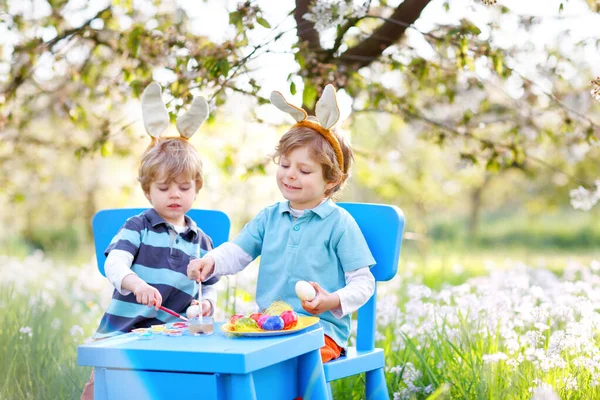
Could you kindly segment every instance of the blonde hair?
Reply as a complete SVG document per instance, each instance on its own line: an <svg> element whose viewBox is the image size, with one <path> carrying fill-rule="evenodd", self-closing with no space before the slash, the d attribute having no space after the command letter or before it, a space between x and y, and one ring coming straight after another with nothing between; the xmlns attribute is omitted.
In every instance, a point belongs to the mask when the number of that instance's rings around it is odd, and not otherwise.
<svg viewBox="0 0 600 400"><path fill-rule="evenodd" d="M351 166L354 159L352 150L339 134L333 129L331 129L332 134L336 137L339 142L343 155L344 165L340 167L335 151L329 142L319 133L311 128L303 126L293 126L290 130L283 135L276 148L273 159L278 165L281 156L287 155L296 148L307 147L314 160L321 164L323 171L323 178L328 182L337 182L337 185L325 192L326 197L331 197L342 188L349 176Z"/></svg>
<svg viewBox="0 0 600 400"><path fill-rule="evenodd" d="M145 194L149 193L151 183L156 181L157 179L166 178L166 183L169 183L183 173L189 181L195 181L196 185L196 192L202 188L203 184L203 171L202 162L199 155L194 147L185 139L174 137L168 137L166 138L157 138L155 142L146 150L142 156L139 171L138 181L139 181Z"/></svg>

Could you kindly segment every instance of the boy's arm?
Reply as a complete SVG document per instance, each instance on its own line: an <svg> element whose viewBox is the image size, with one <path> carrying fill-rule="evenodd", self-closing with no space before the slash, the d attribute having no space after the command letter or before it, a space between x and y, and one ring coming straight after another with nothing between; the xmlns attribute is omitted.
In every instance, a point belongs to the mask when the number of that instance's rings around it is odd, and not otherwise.
<svg viewBox="0 0 600 400"><path fill-rule="evenodd" d="M135 274L129 274L123 279L121 284L122 288L134 293L137 302L141 304L153 307L158 310L162 303L162 296L158 290L144 281Z"/></svg>
<svg viewBox="0 0 600 400"><path fill-rule="evenodd" d="M207 315L212 316L214 312L217 299L217 292L213 285L209 285L203 284L202 287L202 301L206 300L210 303L211 307L210 313Z"/></svg>
<svg viewBox="0 0 600 400"><path fill-rule="evenodd" d="M266 209L264 209L244 227L240 233L232 242L228 242L209 252L200 259L191 260L187 268L187 272L188 278L198 281L205 281L211 277L231 274L235 274L243 269L254 259L260 255L262 248L262 244L265 231L266 217Z"/></svg>
<svg viewBox="0 0 600 400"><path fill-rule="evenodd" d="M334 293L338 295L340 300L340 307L331 310L332 314L337 318L341 318L346 315L353 313L366 303L373 294L375 287L375 280L369 268L370 267L363 267L356 270L347 272L345 273L346 285L345 287L334 292Z"/></svg>
<svg viewBox="0 0 600 400"><path fill-rule="evenodd" d="M122 250L112 250L108 255L104 266L106 277L119 293L124 296L128 295L132 292L122 287L122 281L126 276L131 274L136 275L131 269L131 266L134 258L133 255L126 251Z"/></svg>
<svg viewBox="0 0 600 400"><path fill-rule="evenodd" d="M228 242L205 254L201 259L192 259L187 266L187 275L189 279L204 282L216 277L234 274L244 269L253 259L251 256L246 253L238 246L232 243Z"/></svg>
<svg viewBox="0 0 600 400"><path fill-rule="evenodd" d="M329 311L337 318L340 318L355 311L367 301L374 293L375 280L368 267L364 267L357 270L345 273L347 285L343 288L331 293L328 292L316 282L310 282L316 292L315 298L309 301L303 300L301 304L304 310L314 315Z"/></svg>
<svg viewBox="0 0 600 400"><path fill-rule="evenodd" d="M215 262L213 273L205 279L209 279L215 276L232 275L243 270L254 259L240 247L232 242L228 242L223 244L215 249L208 252L204 257L212 257Z"/></svg>

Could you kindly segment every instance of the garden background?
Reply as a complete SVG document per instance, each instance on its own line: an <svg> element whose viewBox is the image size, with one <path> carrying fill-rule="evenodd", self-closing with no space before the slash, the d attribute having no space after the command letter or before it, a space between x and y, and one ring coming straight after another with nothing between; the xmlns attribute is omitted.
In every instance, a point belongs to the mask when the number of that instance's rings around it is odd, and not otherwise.
<svg viewBox="0 0 600 400"><path fill-rule="evenodd" d="M150 141L141 122L140 94L152 80L161 83L173 121L188 108L194 95L204 95L212 106L210 119L191 140L204 159L206 181L195 206L222 210L230 216L234 234L261 208L280 200L270 156L276 142L292 121L268 103L269 92L279 90L295 104L311 110L324 85L332 82L338 89L344 128L356 151L356 164L341 200L393 204L404 210L407 222L397 278L379 286L377 345L386 348L387 380L393 399L455 398L474 399L600 399L600 354L597 344L600 320L600 228L596 204L600 196L600 117L599 1L593 0L309 0L261 1L1 0L0 9L0 204L0 399L78 399L90 369L76 366L76 346L90 339L111 296L111 285L97 272L90 228L92 214L103 208L148 206L136 179L138 158ZM252 311L257 264L237 276L221 280L218 318ZM334 383L335 399L364 399L364 380L359 376Z"/></svg>

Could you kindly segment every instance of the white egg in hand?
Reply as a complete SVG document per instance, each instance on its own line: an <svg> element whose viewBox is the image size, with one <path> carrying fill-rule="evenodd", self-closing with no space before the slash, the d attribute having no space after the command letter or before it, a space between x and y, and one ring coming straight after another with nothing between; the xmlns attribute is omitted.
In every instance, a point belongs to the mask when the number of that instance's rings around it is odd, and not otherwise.
<svg viewBox="0 0 600 400"><path fill-rule="evenodd" d="M201 306L199 305L192 305L187 308L186 313L187 318L189 319L197 317L201 315Z"/></svg>
<svg viewBox="0 0 600 400"><path fill-rule="evenodd" d="M302 300L306 301L310 301L314 299L316 295L316 292L314 288L309 282L305 281L298 281L295 286L295 291L298 297Z"/></svg>

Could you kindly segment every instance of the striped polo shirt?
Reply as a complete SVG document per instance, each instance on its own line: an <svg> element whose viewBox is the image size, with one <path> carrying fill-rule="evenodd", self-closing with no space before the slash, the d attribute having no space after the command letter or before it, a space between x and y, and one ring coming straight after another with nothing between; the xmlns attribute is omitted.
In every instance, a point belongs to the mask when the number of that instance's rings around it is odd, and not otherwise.
<svg viewBox="0 0 600 400"><path fill-rule="evenodd" d="M152 208L128 219L115 236L105 251L105 255L116 249L128 252L134 256L131 269L144 281L159 290L163 300L162 305L179 313L184 313L192 300L198 297L199 285L187 277L187 265L191 259L200 257L213 248L212 240L186 214L185 218L187 229L179 234ZM174 321L176 318L162 311L137 303L134 293L122 295L115 289L111 301L93 338L102 338L126 333L136 328L143 328ZM212 279L202 284L214 284L219 279ZM172 238L170 231L176 232L175 239Z"/></svg>

